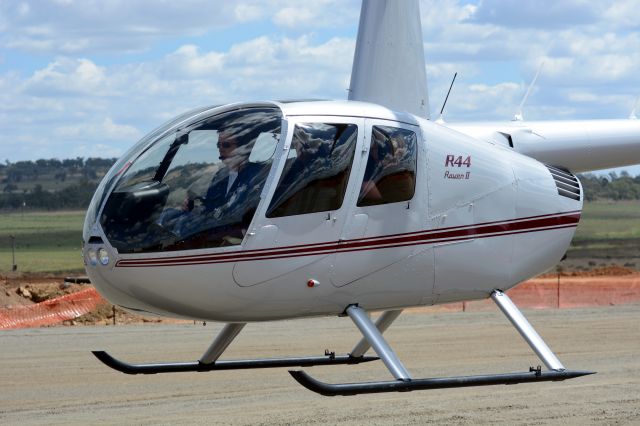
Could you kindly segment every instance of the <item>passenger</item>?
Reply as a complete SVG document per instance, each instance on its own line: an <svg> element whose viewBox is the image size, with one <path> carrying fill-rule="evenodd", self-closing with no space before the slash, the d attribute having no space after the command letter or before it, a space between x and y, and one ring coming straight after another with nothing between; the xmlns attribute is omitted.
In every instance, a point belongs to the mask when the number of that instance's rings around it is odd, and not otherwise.
<svg viewBox="0 0 640 426"><path fill-rule="evenodd" d="M369 156L366 166L358 202L358 205L365 206L379 203L384 199L376 183L380 176L381 172L384 167L380 152L379 144L374 138L374 142L371 144Z"/></svg>
<svg viewBox="0 0 640 426"><path fill-rule="evenodd" d="M272 202L268 215L273 214L277 216L296 214L301 211L311 212L315 210L320 202L318 195L319 188L322 184L322 180L327 178L327 173L331 173L334 159L331 157L334 140L330 139L312 138L305 128L296 126L290 149L289 156L286 161L280 181L272 198ZM324 179L318 179L319 175Z"/></svg>

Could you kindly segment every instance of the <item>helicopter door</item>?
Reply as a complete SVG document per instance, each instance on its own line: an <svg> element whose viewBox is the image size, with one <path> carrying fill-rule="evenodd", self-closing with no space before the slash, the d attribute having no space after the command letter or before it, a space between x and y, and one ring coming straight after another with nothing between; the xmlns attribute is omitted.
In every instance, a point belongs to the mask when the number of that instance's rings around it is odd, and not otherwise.
<svg viewBox="0 0 640 426"><path fill-rule="evenodd" d="M419 274L419 281L426 281L417 291L416 297L422 297L426 288L431 292L433 281L433 256L430 248L418 245L407 234L423 230L426 207L426 182L417 178L427 172L418 168L424 163L425 153L419 151L425 145L419 142L422 135L418 126L382 120L366 120L365 132L366 142L360 156L360 171L357 179L359 188L356 205L343 232L341 246L336 255L332 277L333 285L340 287L363 280L370 284L381 281L398 280L398 292L402 292L403 283L415 279L404 274Z"/></svg>
<svg viewBox="0 0 640 426"><path fill-rule="evenodd" d="M246 242L246 247L254 260L238 263L234 269L234 278L239 286L249 286L268 281L303 268L314 276L323 276L330 268L331 256L336 250L348 210L347 195L354 192L356 183L352 176L352 166L358 145L362 143L364 120L357 118L335 117L302 117L288 121L287 134L279 164L280 173L276 173L268 188L262 205L257 214L262 219Z"/></svg>

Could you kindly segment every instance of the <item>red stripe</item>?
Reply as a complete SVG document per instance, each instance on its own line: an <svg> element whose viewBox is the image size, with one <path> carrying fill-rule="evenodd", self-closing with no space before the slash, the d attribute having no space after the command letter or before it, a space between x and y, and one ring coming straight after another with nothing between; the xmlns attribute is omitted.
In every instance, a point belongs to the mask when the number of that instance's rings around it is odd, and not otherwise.
<svg viewBox="0 0 640 426"><path fill-rule="evenodd" d="M222 263L244 261L267 260L291 257L328 254L338 251L343 252L369 250L444 242L458 241L467 239L482 238L573 227L577 226L580 216L579 212L568 212L554 215L544 215L501 221L489 222L477 225L469 225L409 233L325 243L243 251L230 253L195 255L187 256L140 259L124 259L117 262L116 267L170 266L175 265L188 265Z"/></svg>
<svg viewBox="0 0 640 426"><path fill-rule="evenodd" d="M505 221L495 221L476 224L442 228L427 231L423 230L409 233L393 234L383 236L362 238L358 239L348 240L348 242L365 241L377 241L402 236L407 236L444 231L453 229L474 228L495 224L505 224L542 218L570 215L577 215L579 221L581 211L577 210L567 212L534 216L507 220ZM271 253L275 250L295 249L296 251L304 248L309 249L317 249L324 248L333 250L335 245L339 243L338 241L325 242L306 245L302 245L284 246L276 248L272 248L248 250L241 251L241 253L248 255L252 254ZM238 252L225 253L214 254L170 256L159 258L147 258L150 260L176 260L199 259L205 257L225 258L226 257L236 257ZM143 261L147 259L138 259ZM127 260L122 261L127 263Z"/></svg>
<svg viewBox="0 0 640 426"><path fill-rule="evenodd" d="M527 233L576 227L577 224L569 225L550 228L527 230L502 234L477 236L474 238L455 238L430 242L428 243L437 243L454 242L480 238L486 238L506 236ZM126 267L170 266L183 266L209 264L226 263L233 262L228 260L199 261L195 261L167 264L146 264L126 265ZM257 261L283 259L298 257L337 253L334 251L329 251L322 253L301 253L281 255L276 255L251 259L241 260L244 261ZM383 246L354 249L352 250L338 251L339 253L348 252L352 252L393 248L425 244L425 242L413 242L391 246Z"/></svg>

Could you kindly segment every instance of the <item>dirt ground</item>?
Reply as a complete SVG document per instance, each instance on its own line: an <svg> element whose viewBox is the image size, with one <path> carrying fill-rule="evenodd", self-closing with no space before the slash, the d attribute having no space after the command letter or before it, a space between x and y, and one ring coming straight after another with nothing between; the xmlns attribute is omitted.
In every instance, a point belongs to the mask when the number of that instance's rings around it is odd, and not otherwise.
<svg viewBox="0 0 640 426"><path fill-rule="evenodd" d="M567 368L595 370L598 374L563 382L326 398L302 388L282 369L228 371L204 373L177 373L147 376L130 376L111 370L97 361L88 351L102 348L129 362L150 362L198 359L222 325L156 324L97 327L60 327L5 331L0 333L0 424L178 424L299 425L334 424L364 425L485 424L576 424L640 424L640 304L602 308L524 311L527 316ZM415 378L522 371L540 363L513 328L497 309L491 311L430 314L417 312L403 314L386 333L389 342ZM325 348L347 353L359 338L357 330L348 318L322 318L248 325L223 357L228 359L321 354ZM332 383L391 379L380 361L357 366L312 367L305 370L320 380Z"/></svg>
<svg viewBox="0 0 640 426"><path fill-rule="evenodd" d="M0 310L22 305L32 304L78 291L86 288L86 284L78 284L65 282L65 276L60 276L37 274L0 276ZM113 325L115 313L115 324L135 324L152 322L157 323L182 323L183 321L168 318L146 317L136 315L122 309L117 308L105 301L91 312L78 318L56 325ZM538 277L543 278L555 277L559 274L563 277L610 277L613 282L617 277L640 273L634 268L622 266L618 261L610 264L578 266L574 265L569 266L565 265L556 271L551 271Z"/></svg>
<svg viewBox="0 0 640 426"><path fill-rule="evenodd" d="M29 305L79 291L87 288L87 284L81 284L66 282L64 276L36 274L26 274L0 277L0 310L18 306ZM87 314L73 320L66 321L57 325L113 325L115 312L115 324L147 323L152 322L158 323L165 322L173 323L182 322L177 320L146 317L139 316L115 307L106 301L97 306L97 308Z"/></svg>

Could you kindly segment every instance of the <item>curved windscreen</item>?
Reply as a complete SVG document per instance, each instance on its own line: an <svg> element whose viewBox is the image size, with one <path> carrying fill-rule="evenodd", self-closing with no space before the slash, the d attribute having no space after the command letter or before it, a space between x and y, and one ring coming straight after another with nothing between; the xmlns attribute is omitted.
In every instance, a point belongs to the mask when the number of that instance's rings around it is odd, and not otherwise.
<svg viewBox="0 0 640 426"><path fill-rule="evenodd" d="M100 222L110 243L122 253L170 251L218 247L240 244L248 228L259 202L261 192L271 167L281 128L281 114L278 108L245 108L213 116L161 137L129 165L105 204Z"/></svg>
<svg viewBox="0 0 640 426"><path fill-rule="evenodd" d="M117 180L121 173L125 171L132 160L157 136L166 132L183 121L184 121L214 107L208 106L204 106L188 111L174 118L155 129L141 139L120 158L111 168L103 178L96 190L88 207L83 228L83 237L84 241L88 241L90 230L96 221L99 210L103 203L105 197L115 181Z"/></svg>

